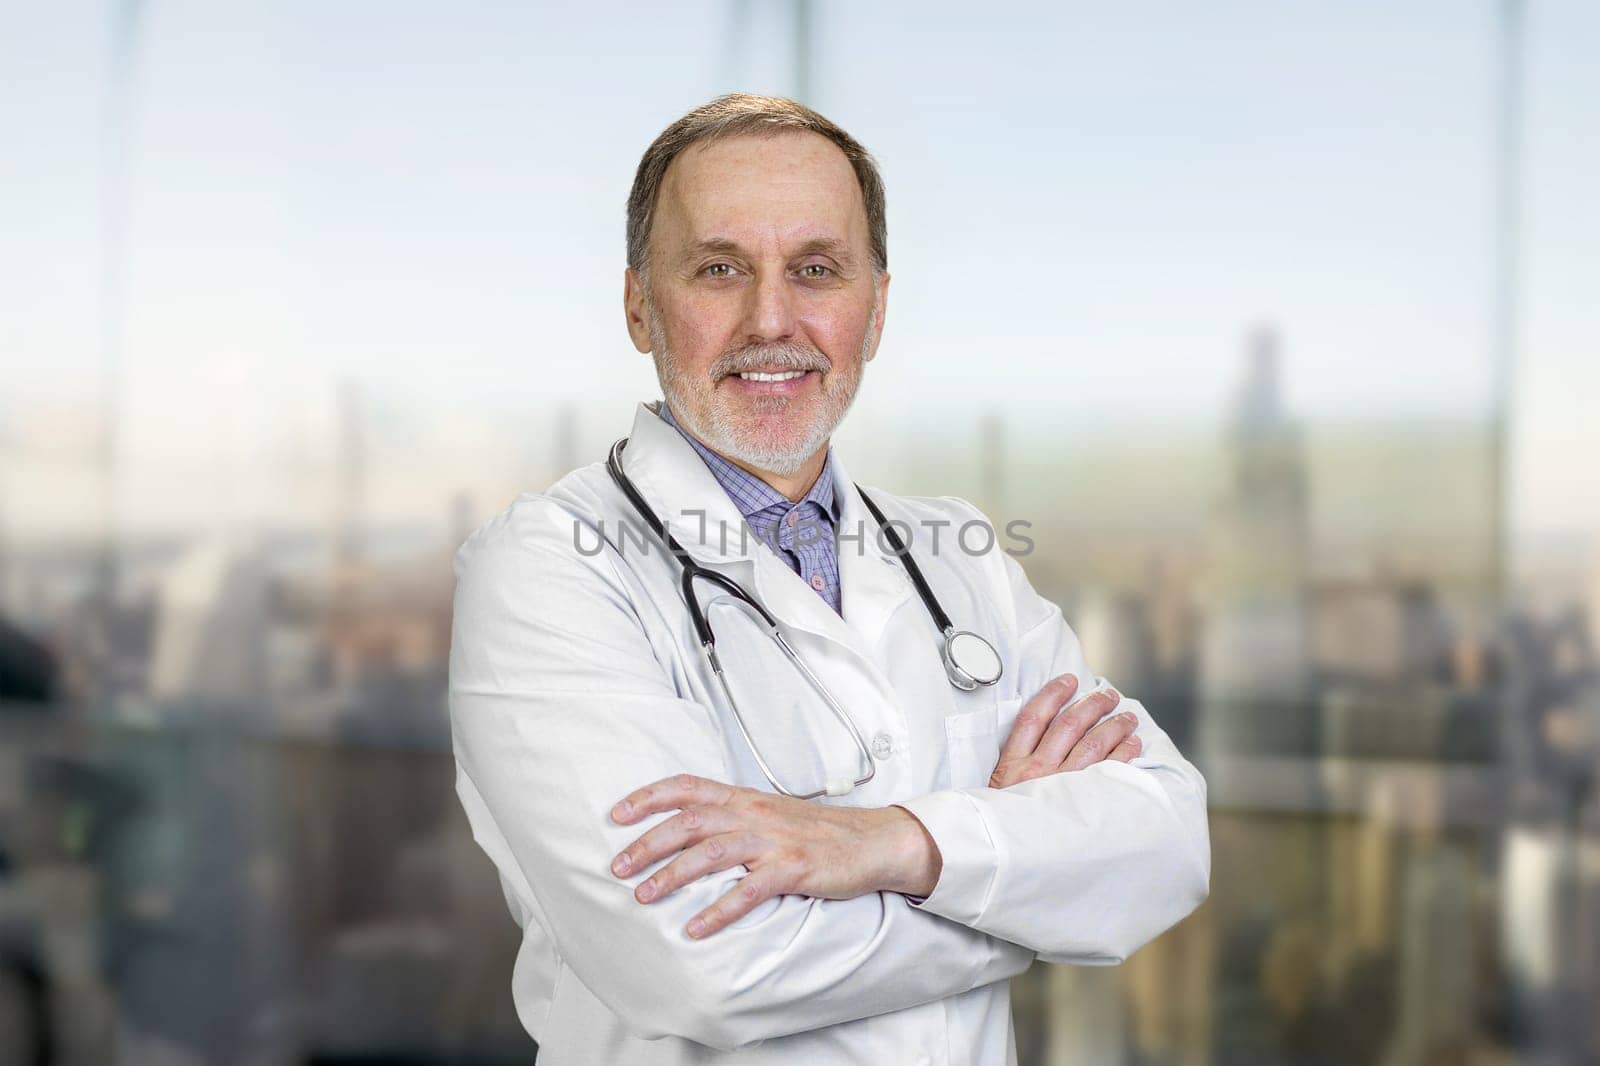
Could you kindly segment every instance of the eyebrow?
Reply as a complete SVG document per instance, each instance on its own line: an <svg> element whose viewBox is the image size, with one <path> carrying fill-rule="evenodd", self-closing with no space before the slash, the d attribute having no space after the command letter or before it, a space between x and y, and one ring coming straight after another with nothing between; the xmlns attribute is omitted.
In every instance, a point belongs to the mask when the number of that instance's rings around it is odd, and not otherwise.
<svg viewBox="0 0 1600 1066"><path fill-rule="evenodd" d="M855 259L846 242L833 237L813 237L803 242L793 254L800 256L820 253L829 255L846 265L854 265ZM733 254L742 252L741 246L731 238L711 237L691 243L685 251L685 259L707 254Z"/></svg>

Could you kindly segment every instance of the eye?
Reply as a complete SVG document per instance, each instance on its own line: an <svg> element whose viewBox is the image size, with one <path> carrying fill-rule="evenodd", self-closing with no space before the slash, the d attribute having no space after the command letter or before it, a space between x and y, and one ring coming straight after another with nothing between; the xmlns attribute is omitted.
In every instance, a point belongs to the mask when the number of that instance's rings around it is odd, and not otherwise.
<svg viewBox="0 0 1600 1066"><path fill-rule="evenodd" d="M731 276L734 268L729 264L720 262L711 264L702 269L702 273L713 278L725 278Z"/></svg>
<svg viewBox="0 0 1600 1066"><path fill-rule="evenodd" d="M802 276L809 280L825 280L833 275L834 271L828 266L817 263L807 264L800 269Z"/></svg>

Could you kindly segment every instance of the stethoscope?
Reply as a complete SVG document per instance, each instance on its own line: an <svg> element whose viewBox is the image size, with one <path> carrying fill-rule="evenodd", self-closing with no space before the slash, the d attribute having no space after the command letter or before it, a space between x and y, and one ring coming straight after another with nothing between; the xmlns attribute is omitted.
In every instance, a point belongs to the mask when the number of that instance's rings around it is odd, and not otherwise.
<svg viewBox="0 0 1600 1066"><path fill-rule="evenodd" d="M801 799L842 795L874 778L876 768L870 751L854 721L782 635L775 617L734 579L700 565L678 544L624 472L620 458L629 439L625 437L614 443L607 460L607 471L632 506L678 560L682 568L682 590L701 648L734 714L739 729L766 778L782 794ZM715 636L692 587L697 578L714 584L756 612L783 653L816 690L852 736L867 772L852 782L847 778L830 780L823 789L801 794L788 790L776 778L760 752L736 703L716 653ZM1002 662L991 642L976 633L956 628L938 600L904 542L865 491L854 485L911 579L942 638L942 656L949 683L965 692L996 683L1002 674Z"/></svg>

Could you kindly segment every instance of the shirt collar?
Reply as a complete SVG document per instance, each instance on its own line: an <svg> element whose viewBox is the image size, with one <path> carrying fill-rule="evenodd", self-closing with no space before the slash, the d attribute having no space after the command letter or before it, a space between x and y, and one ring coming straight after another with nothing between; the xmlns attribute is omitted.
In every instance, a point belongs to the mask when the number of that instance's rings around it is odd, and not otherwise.
<svg viewBox="0 0 1600 1066"><path fill-rule="evenodd" d="M757 476L741 468L705 445L684 429L673 416L669 404L662 401L659 413L663 420L676 429L698 453L719 483L738 507L743 517L747 518L773 507L789 508L797 505ZM837 521L839 517L833 474L833 454L831 444L827 449L823 469L799 504L814 502L824 514Z"/></svg>

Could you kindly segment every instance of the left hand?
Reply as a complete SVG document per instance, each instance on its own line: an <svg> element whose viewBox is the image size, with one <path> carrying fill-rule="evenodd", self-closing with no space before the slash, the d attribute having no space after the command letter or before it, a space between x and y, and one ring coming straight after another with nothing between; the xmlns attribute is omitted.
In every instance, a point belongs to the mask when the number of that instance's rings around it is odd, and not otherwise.
<svg viewBox="0 0 1600 1066"><path fill-rule="evenodd" d="M704 876L743 863L750 871L729 891L690 921L686 931L694 938L709 935L742 917L764 900L784 893L845 900L874 891L899 891L917 895L931 894L942 864L932 840L915 817L901 807L861 808L822 805L681 773L633 791L611 810L613 820L626 826L654 812L677 809L680 813L658 824L628 845L612 864L612 874L623 878L673 853L683 853L635 887L635 898L646 904Z"/></svg>
<svg viewBox="0 0 1600 1066"><path fill-rule="evenodd" d="M1137 735L1138 717L1131 711L1106 717L1120 703L1120 694L1113 688L1099 689L1063 707L1079 691L1076 675L1067 673L1050 681L1024 705L1002 747L989 786L997 789L1061 772L1081 770L1101 761L1130 762L1142 752L1142 739Z"/></svg>

